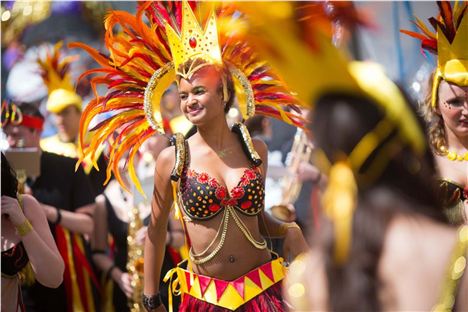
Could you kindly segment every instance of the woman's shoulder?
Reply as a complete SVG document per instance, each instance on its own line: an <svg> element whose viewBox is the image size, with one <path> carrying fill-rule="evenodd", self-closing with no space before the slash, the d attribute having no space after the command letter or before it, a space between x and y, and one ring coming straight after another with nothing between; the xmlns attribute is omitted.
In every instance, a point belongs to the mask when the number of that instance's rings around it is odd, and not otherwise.
<svg viewBox="0 0 468 312"><path fill-rule="evenodd" d="M268 150L268 148L266 144L262 139L258 138L252 138L252 142L254 146L254 147L257 151L258 152L267 152Z"/></svg>
<svg viewBox="0 0 468 312"><path fill-rule="evenodd" d="M25 215L29 220L33 220L39 216L44 216L45 218L45 214L43 210L40 206L40 203L33 196L26 194L22 194L18 196L21 196L20 202L22 205L23 210Z"/></svg>
<svg viewBox="0 0 468 312"><path fill-rule="evenodd" d="M265 160L268 156L268 148L265 142L262 140L258 138L252 138L252 142L254 149L259 155L262 160L265 161Z"/></svg>
<svg viewBox="0 0 468 312"><path fill-rule="evenodd" d="M387 308L394 310L427 310L434 306L441 293L441 286L444 282L457 241L457 229L448 225L440 223L423 216L416 216L398 215L390 222L385 235L383 248L379 263L379 276L383 286L382 295L385 294Z"/></svg>
<svg viewBox="0 0 468 312"><path fill-rule="evenodd" d="M406 262L417 254L428 256L438 263L447 258L445 255L450 253L454 246L457 239L457 228L435 221L423 216L410 216L400 215L395 217L390 224L385 237L385 245L384 249L390 257L394 258L393 261L402 261Z"/></svg>
<svg viewBox="0 0 468 312"><path fill-rule="evenodd" d="M170 146L163 149L158 156L156 160L155 169L155 175L161 178L161 177L165 179L167 178L167 181L169 181L172 170L175 168L176 164L176 149L174 146Z"/></svg>
<svg viewBox="0 0 468 312"><path fill-rule="evenodd" d="M39 204L39 203L36 198L31 195L27 194L20 194L22 195L18 195L21 197L20 202L22 202L23 206L23 208L34 206L38 206Z"/></svg>
<svg viewBox="0 0 468 312"><path fill-rule="evenodd" d="M156 160L156 164L159 166L165 166L169 165L174 164L176 155L175 156L176 153L175 146L170 146L163 149L158 156Z"/></svg>
<svg viewBox="0 0 468 312"><path fill-rule="evenodd" d="M431 280L441 280L447 269L449 262L457 241L457 228L430 219L424 216L411 216L399 215L392 220L387 230L385 237L381 260L379 265L381 274L388 279L402 282L402 279L412 279L420 277Z"/></svg>

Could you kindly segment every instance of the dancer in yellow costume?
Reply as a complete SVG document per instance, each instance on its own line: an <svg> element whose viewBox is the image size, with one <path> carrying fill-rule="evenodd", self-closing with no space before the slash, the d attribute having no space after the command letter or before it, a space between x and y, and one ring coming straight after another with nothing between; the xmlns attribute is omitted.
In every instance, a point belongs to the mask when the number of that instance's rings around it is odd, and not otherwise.
<svg viewBox="0 0 468 312"><path fill-rule="evenodd" d="M89 72L103 73L92 79L92 84L103 83L109 88L107 95L93 99L83 113L80 136L83 140L91 119L98 114L114 112L113 116L102 122L95 130L91 144L83 149L83 157L90 155L93 160L95 150L107 140L111 139L111 150L108 169L119 181L118 160L128 152L128 170L137 187L139 187L132 164L139 147L145 139L163 130L159 104L162 93L175 80L178 85L182 112L197 128L197 133L186 140L180 135L175 135L172 141L174 146L164 150L157 159L151 221L145 245L145 273L143 302L149 311L164 310L159 297L159 282L168 217L173 205L184 227L189 251L189 261L180 265L167 275L174 294L183 294L180 310L193 311L235 310L254 311L284 311L280 283L285 273L283 259L272 255L265 237L285 237L286 252L293 257L307 248L300 230L296 224L277 222L264 212L264 181L267 164L265 143L251 139L242 122L229 129L224 115L236 99L244 120L258 113L275 117L295 125L301 125L302 119L295 112L297 101L281 80L264 61L257 58L253 50L233 32L225 32L223 28L240 15L228 6L219 7L213 12L213 3L197 3L195 9L185 2L148 2L140 4L136 17L125 12L115 11L109 14L106 20L106 46L111 53L108 58L89 47L76 42L70 46L85 48L103 67ZM118 24L123 31L115 36L112 28ZM203 30L195 14L201 19L207 17ZM150 25L142 22L145 13Z"/></svg>
<svg viewBox="0 0 468 312"><path fill-rule="evenodd" d="M58 131L56 135L41 139L41 148L46 151L73 158L78 158L79 152L79 144L78 139L79 125L82 109L82 98L76 93L71 77L70 67L72 62L77 60L77 55L71 55L63 57L61 49L63 42L59 42L50 50L45 58L39 58L38 63L41 69L41 74L48 89L47 111L53 115ZM94 169L89 159L85 159L81 164L85 172L89 177L96 195L102 193L104 189L105 173ZM98 160L99 165L104 166L107 164L101 155ZM98 151L99 156L102 150Z"/></svg>
<svg viewBox="0 0 468 312"><path fill-rule="evenodd" d="M452 223L457 224L468 223L468 68L468 2L455 2L455 7L451 7L450 2L443 1L438 3L440 13L438 18L428 18L436 33L431 32L421 20L417 19L416 24L423 33L418 33L407 31L403 32L420 40L423 49L437 55L437 66L431 80L426 100L423 106L424 116L429 126L429 138L436 160L440 177L440 195L444 205L446 213Z"/></svg>
<svg viewBox="0 0 468 312"><path fill-rule="evenodd" d="M395 84L390 81L376 64L351 63L331 44L331 40L317 32L307 32L313 41L304 40L301 27L294 18L298 13L292 2L281 9L282 14L271 14L275 7L285 3L268 6L271 11L255 9L255 4L241 5L247 10L257 13L248 30L257 46L277 67L286 80L313 109L311 124L316 146L322 150L317 153L317 160L329 181L323 200L324 220L320 236L313 238L316 243L310 252L296 260L290 267L285 286L286 300L298 311L346 311L413 310L465 310L467 306L468 277L465 273L468 245L468 230L466 226L457 229L448 225L436 200L432 177L434 173L430 150L424 139L424 130L415 113ZM306 76L315 77L309 85L296 78ZM287 57L293 50L295 57Z"/></svg>

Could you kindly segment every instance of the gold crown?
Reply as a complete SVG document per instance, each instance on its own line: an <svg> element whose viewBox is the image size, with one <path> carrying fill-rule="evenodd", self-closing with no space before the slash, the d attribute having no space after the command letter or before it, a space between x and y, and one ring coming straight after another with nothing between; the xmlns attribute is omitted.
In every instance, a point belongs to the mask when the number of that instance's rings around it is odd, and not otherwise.
<svg viewBox="0 0 468 312"><path fill-rule="evenodd" d="M468 18L466 17L468 8L468 3L464 1L461 5L456 0L453 9L449 1L437 1L440 12L438 18L432 17L428 19L436 32L430 31L422 21L416 17L416 25L419 29L421 33L405 30L401 30L401 32L420 40L422 44L422 48L438 55L437 66L432 87L432 109L437 106L438 96L438 89L441 79L462 86L468 86L468 39Z"/></svg>
<svg viewBox="0 0 468 312"><path fill-rule="evenodd" d="M441 80L443 79L449 82L454 83L460 86L468 86L468 39L468 19L466 16L466 10L462 10L462 14L460 24L454 35L452 42L446 37L440 26L437 26L437 43L438 63L432 90L432 106L434 109L437 105L438 97L438 88ZM458 13L458 9L453 11Z"/></svg>
<svg viewBox="0 0 468 312"><path fill-rule="evenodd" d="M454 16L455 20L459 18L462 19L451 43L442 30L440 26L437 27L437 37L438 59L438 68L443 75L444 79L457 84L457 85L464 86L468 85L468 75L466 74L468 71L468 24L468 17L464 9L461 17Z"/></svg>
<svg viewBox="0 0 468 312"><path fill-rule="evenodd" d="M198 22L188 2L184 0L182 6L182 24L181 35L168 24L166 24L166 32L176 72L181 75L188 78L190 74L196 71L195 68L188 73L179 73L178 70L180 65L191 59L200 58L212 64L222 64L222 60L221 53L218 41L218 35L215 15L212 13L205 26L206 29L203 31L201 26Z"/></svg>

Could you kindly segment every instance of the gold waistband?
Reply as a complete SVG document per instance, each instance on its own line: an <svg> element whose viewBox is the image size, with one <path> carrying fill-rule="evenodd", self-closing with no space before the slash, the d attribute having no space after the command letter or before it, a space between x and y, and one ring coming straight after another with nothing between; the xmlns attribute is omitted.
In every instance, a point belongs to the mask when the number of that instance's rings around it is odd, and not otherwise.
<svg viewBox="0 0 468 312"><path fill-rule="evenodd" d="M172 312L172 294L176 295L187 294L197 299L232 310L235 310L247 302L282 280L285 276L286 270L282 258L277 258L258 267L233 281L226 281L194 273L184 269L179 266L169 271L164 278L164 282L170 280L169 295L169 311Z"/></svg>

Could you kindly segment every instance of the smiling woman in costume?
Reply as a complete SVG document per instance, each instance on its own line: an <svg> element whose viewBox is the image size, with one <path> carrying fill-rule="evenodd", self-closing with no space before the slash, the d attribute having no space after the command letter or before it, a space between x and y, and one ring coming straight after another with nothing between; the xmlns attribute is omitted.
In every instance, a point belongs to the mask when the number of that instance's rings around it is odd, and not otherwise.
<svg viewBox="0 0 468 312"><path fill-rule="evenodd" d="M196 126L197 132L187 140L178 133L171 140L174 146L163 150L157 161L151 220L145 245L145 274L143 303L148 311L163 310L158 292L168 219L173 207L185 230L189 259L166 275L175 294L182 294L181 310L223 311L240 309L246 311L280 311L284 309L281 297L281 282L285 273L282 259L269 252L267 237L285 237L285 250L294 257L308 248L296 223L283 223L276 221L264 212L264 182L267 166L266 145L261 140L252 140L242 122L229 129L224 115L236 99L244 120L258 113L277 118L300 127L302 120L295 112L297 101L265 63L257 58L250 47L232 33L224 32L222 26L239 16L227 5L208 15L212 3L198 3L196 10L185 2L150 2L141 4L135 17L125 12L114 11L107 18L106 46L111 53L109 58L82 44L72 44L87 50L103 67L91 72L103 72L103 76L93 78L92 84L103 83L110 89L105 97L96 97L84 111L81 126L82 138L93 116L111 111L117 112L93 129L95 134L89 147L84 148L84 155L91 155L107 139L113 139L108 171L112 170L119 181L120 177L117 169L118 159L129 150L129 173L139 187L132 164L133 158L142 142L157 131L162 132L161 116L159 106L161 95L174 80L178 83L182 111L188 120ZM208 17L203 31L195 15ZM114 36L112 29L115 24L122 26L122 32ZM141 20L145 13L151 25L147 26ZM117 129L119 134L111 136Z"/></svg>
<svg viewBox="0 0 468 312"><path fill-rule="evenodd" d="M468 68L468 19L467 15L468 5L465 1L458 3L452 8L449 1L439 1L438 3L440 14L438 18L431 17L429 21L435 29L436 33L431 32L419 18L416 24L423 34L407 31L401 31L422 41L422 49L437 55L437 67L430 81L428 94L422 108L426 120L429 126L429 140L435 156L440 176L440 196L447 215L451 223L456 224L468 223Z"/></svg>

